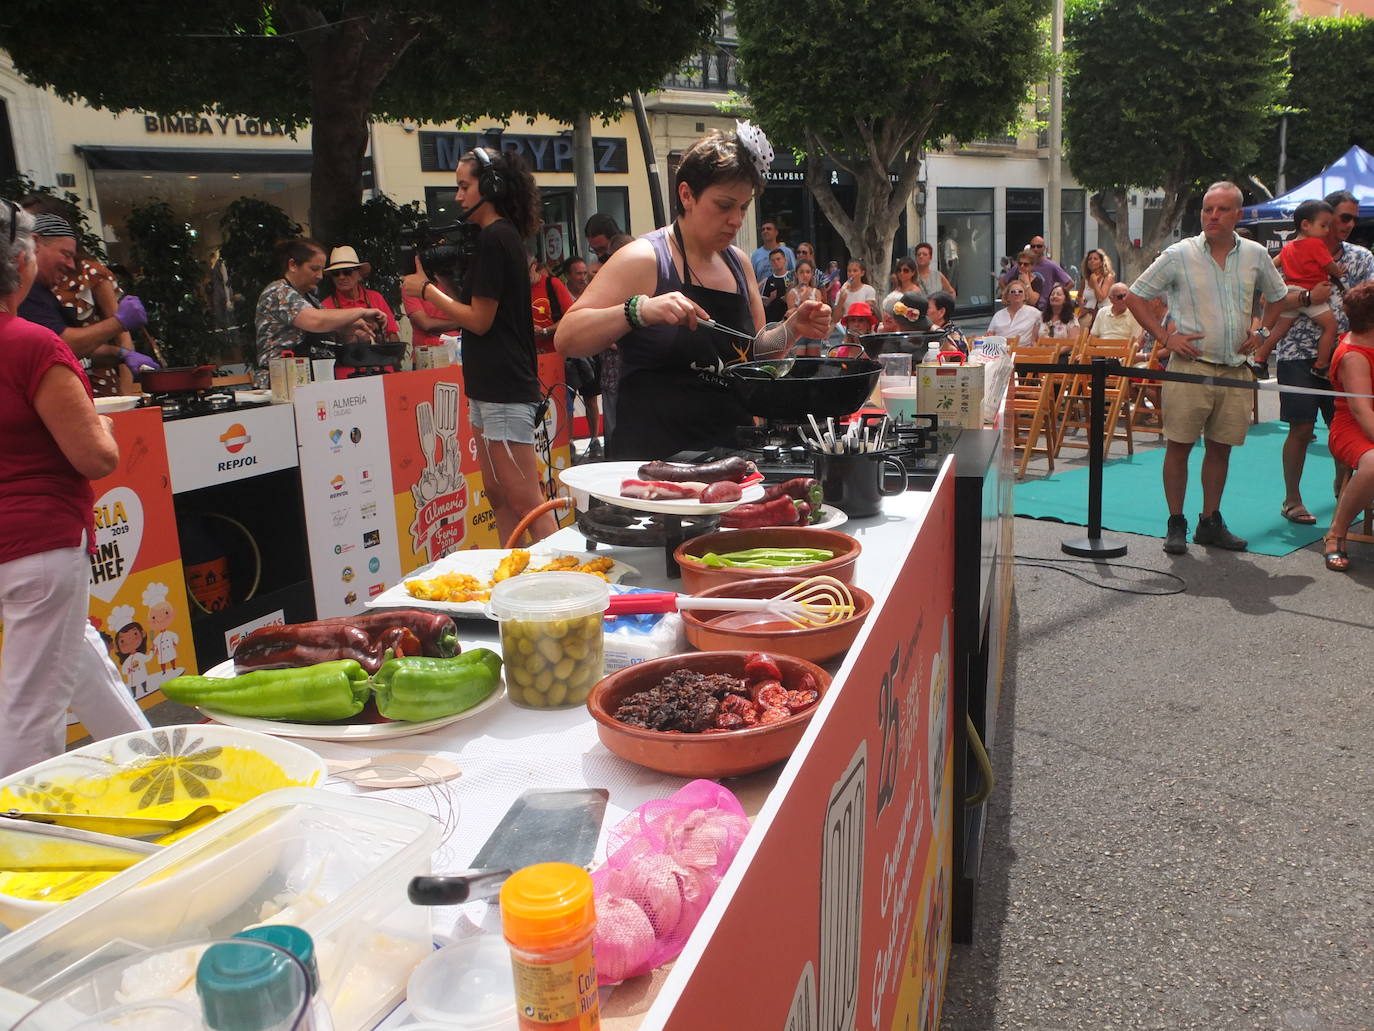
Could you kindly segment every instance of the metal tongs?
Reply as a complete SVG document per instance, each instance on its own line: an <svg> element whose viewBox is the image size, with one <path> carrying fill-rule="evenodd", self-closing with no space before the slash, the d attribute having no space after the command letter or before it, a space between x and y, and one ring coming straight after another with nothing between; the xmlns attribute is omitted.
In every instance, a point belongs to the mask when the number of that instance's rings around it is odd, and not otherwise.
<svg viewBox="0 0 1374 1031"><path fill-rule="evenodd" d="M62 871L120 871L161 850L164 846L108 834L38 823L16 822L0 825L0 869L37 872Z"/></svg>
<svg viewBox="0 0 1374 1031"><path fill-rule="evenodd" d="M697 321L699 326L703 326L709 329L713 329L731 336L752 341L755 339L755 335L742 332L721 324L712 319L699 319Z"/></svg>
<svg viewBox="0 0 1374 1031"><path fill-rule="evenodd" d="M220 807L207 804L198 807L183 817L174 820L131 816L110 816L95 814L20 811L16 809L0 810L0 817L31 824L48 824L124 838L140 838L157 837L219 815Z"/></svg>

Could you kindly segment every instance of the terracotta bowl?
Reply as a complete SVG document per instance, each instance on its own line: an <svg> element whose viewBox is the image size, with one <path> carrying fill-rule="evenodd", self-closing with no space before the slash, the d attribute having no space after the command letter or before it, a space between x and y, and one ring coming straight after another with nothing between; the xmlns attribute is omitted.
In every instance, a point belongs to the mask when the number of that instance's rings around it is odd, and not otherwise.
<svg viewBox="0 0 1374 1031"><path fill-rule="evenodd" d="M732 584L765 577L794 577L827 574L847 583L852 583L856 561L862 549L858 540L842 532L804 527L768 527L764 528L719 531L692 538L679 545L673 553L681 571L683 592L695 594L726 583ZM757 548L809 548L830 550L835 558L810 565L770 569L764 568L745 569L709 567L699 562L699 557L709 552L721 554Z"/></svg>
<svg viewBox="0 0 1374 1031"><path fill-rule="evenodd" d="M819 703L784 720L764 726L718 734L683 734L654 731L623 724L610 715L628 695L650 688L670 672L685 669L701 672L742 675L748 651L717 651L668 656L628 666L602 679L592 688L587 704L603 744L617 756L655 771L683 777L715 778L742 775L770 767L791 755ZM830 684L830 675L815 664L783 654L770 652L782 671L784 684L802 671L813 675L822 698Z"/></svg>
<svg viewBox="0 0 1374 1031"><path fill-rule="evenodd" d="M765 613L694 610L682 612L687 640L699 650L746 650L785 654L820 664L843 654L854 641L873 606L873 597L862 589L851 587L856 609L854 616L825 626L802 629L779 617ZM769 577L723 584L697 593L701 597L774 598L806 579L802 577Z"/></svg>

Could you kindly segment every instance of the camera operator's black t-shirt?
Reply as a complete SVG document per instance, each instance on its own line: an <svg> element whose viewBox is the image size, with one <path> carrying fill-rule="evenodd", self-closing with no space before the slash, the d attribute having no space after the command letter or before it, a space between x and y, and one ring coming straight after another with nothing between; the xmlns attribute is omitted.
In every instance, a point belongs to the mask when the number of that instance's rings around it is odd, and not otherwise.
<svg viewBox="0 0 1374 1031"><path fill-rule="evenodd" d="M528 260L522 239L509 220L500 219L483 228L478 238L476 253L469 264L462 301L469 304L474 296L497 300L497 310L491 327L485 335L465 329L462 334L462 365L467 396L476 400L492 402L538 402L543 396L537 373L537 359L533 331Z"/></svg>

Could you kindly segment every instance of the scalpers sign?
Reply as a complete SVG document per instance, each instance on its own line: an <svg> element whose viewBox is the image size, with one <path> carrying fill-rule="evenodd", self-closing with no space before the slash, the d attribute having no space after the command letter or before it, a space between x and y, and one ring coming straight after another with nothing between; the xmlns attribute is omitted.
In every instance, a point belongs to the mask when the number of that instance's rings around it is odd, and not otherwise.
<svg viewBox="0 0 1374 1031"><path fill-rule="evenodd" d="M573 172L573 145L571 136L502 134L498 137L472 133L447 133L430 131L419 133L421 170L425 172L454 171L462 154L478 146L520 153L535 173ZM625 140L620 138L594 138L592 142L596 173L628 173L628 158Z"/></svg>

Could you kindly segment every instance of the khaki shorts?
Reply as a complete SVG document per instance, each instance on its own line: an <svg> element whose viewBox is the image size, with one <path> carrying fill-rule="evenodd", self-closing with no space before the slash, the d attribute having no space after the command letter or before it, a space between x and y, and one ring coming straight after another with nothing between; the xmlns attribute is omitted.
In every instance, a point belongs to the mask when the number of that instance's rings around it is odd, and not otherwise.
<svg viewBox="0 0 1374 1031"><path fill-rule="evenodd" d="M1254 393L1248 390L1210 385L1166 381L1163 385L1162 399L1164 436L1172 442L1191 444L1203 436L1209 441L1234 446L1243 445L1251 421ZM1254 376L1245 365L1233 367L1215 365L1171 354L1167 371L1237 380L1248 383L1254 382Z"/></svg>

